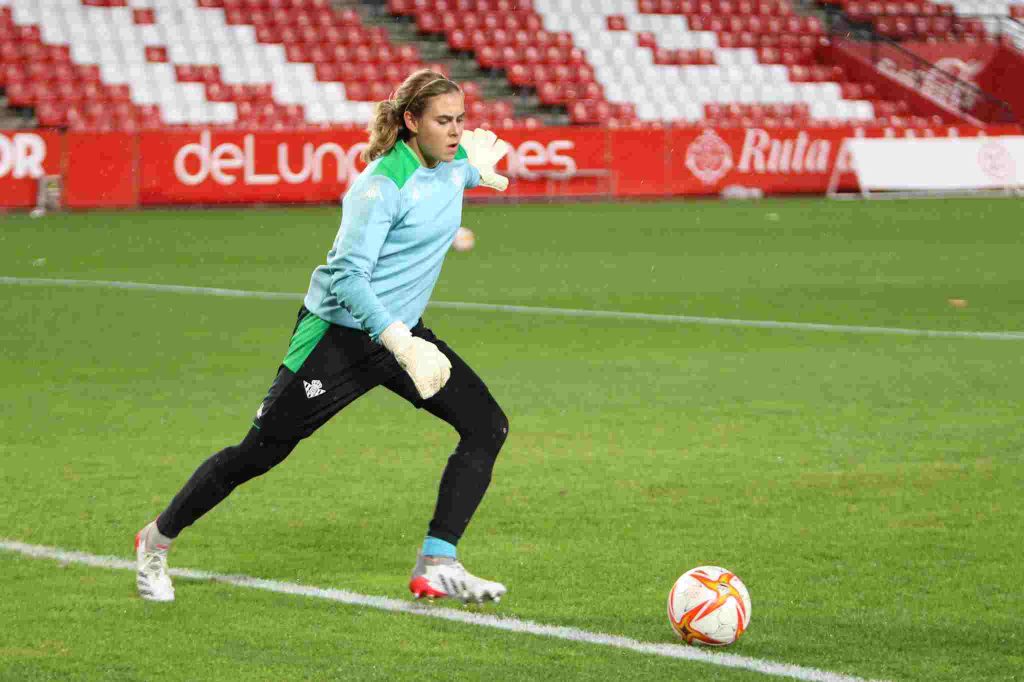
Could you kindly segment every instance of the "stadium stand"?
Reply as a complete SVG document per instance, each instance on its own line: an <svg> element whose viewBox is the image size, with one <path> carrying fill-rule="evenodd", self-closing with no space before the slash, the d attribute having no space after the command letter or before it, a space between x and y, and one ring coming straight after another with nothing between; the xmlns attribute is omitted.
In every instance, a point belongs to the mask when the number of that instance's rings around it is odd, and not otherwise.
<svg viewBox="0 0 1024 682"><path fill-rule="evenodd" d="M0 0L0 81L10 106L35 108L40 125L76 129L123 130L196 125L220 127L274 129L366 125L374 101L386 98L411 70L424 66L414 45L393 45L383 30L364 26L354 10L336 10L324 0ZM481 101L477 86L464 82L469 114L478 124L537 125L534 121L515 121L508 103Z"/></svg>
<svg viewBox="0 0 1024 682"><path fill-rule="evenodd" d="M824 0L824 4L839 8L853 21L867 23L880 35L896 40L926 40L934 42L997 42L1001 37L1019 48L1024 47L1024 27L1017 20L1024 18L1024 0L955 0L939 3L928 0Z"/></svg>
<svg viewBox="0 0 1024 682"><path fill-rule="evenodd" d="M10 107L33 111L40 126L96 130L127 130L195 126L280 130L297 128L362 127L370 117L373 102L387 97L408 72L425 65L451 74L446 65L425 60L416 42L394 41L386 27L367 25L353 7L336 7L328 0L0 0L0 83ZM912 110L913 103L832 61L827 33L819 16L795 13L791 0L429 0L385 0L393 22L404 16L423 38L442 39L454 58L472 59L487 79L497 76L518 92L530 93L543 109L566 112L568 122L638 128L704 122L720 126L836 127L851 124L927 126L954 118ZM983 21L959 16L983 8L1007 16L1024 14L1024 0L957 0L953 3L827 0L834 9L888 37L940 40L994 40ZM472 126L541 126L541 118L518 116L511 101L485 98L478 82L460 79L467 95L467 112Z"/></svg>
<svg viewBox="0 0 1024 682"><path fill-rule="evenodd" d="M388 6L394 15L412 17L422 32L444 34L452 50L472 53L482 67L504 70L513 84L535 88L542 104L567 106L572 122L638 126L711 121L718 125L840 125L852 122L878 122L879 118L908 113L907 102L880 100L871 84L852 82L837 65L826 63L819 48L826 42L819 18L794 14L788 0L597 0L580 5L570 0L389 0Z"/></svg>

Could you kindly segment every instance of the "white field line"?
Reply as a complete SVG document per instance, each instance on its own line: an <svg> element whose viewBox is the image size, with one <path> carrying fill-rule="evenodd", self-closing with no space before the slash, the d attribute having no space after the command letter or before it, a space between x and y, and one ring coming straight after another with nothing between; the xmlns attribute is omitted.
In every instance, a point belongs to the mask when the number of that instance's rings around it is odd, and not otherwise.
<svg viewBox="0 0 1024 682"><path fill-rule="evenodd" d="M941 338L964 338L990 340L1011 340L1024 341L1024 331L968 331L936 330L764 320L751 320L697 316L530 306L465 302L431 301L428 307L440 309L472 310L540 315L633 320L714 326L725 326L847 333L852 334L879 334ZM116 281L11 277L0 275L0 284L31 286L63 286L79 288L105 288L257 299L302 301L304 294L147 283Z"/></svg>
<svg viewBox="0 0 1024 682"><path fill-rule="evenodd" d="M178 578L217 582L242 587L325 600L386 611L446 620L475 626L492 628L516 633L550 637L579 643L612 647L648 655L687 660L711 665L748 670L767 675L817 682L866 682L863 678L766 660L704 650L680 644L650 643L615 635L587 631L575 628L549 625L470 611L436 607L415 602L361 594L339 589L323 588L237 575L225 575L190 569L171 569L169 573ZM32 558L53 560L65 565L74 563L98 568L135 571L135 561L24 543L0 538L0 549Z"/></svg>

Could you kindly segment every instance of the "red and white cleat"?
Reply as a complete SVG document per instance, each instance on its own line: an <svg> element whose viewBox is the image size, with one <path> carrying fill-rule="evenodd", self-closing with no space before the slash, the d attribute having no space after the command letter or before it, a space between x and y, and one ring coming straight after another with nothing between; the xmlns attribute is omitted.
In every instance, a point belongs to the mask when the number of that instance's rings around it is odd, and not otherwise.
<svg viewBox="0 0 1024 682"><path fill-rule="evenodd" d="M169 546L152 543L150 536L156 529L155 520L136 533L135 545L137 564L137 587L140 597L149 601L168 602L175 601L174 589L168 572L167 561Z"/></svg>
<svg viewBox="0 0 1024 682"><path fill-rule="evenodd" d="M429 599L450 597L459 599L465 603L491 601L498 603L508 590L503 584L477 577L468 572L459 561L448 557L425 557L419 555L408 587L416 599L425 598Z"/></svg>

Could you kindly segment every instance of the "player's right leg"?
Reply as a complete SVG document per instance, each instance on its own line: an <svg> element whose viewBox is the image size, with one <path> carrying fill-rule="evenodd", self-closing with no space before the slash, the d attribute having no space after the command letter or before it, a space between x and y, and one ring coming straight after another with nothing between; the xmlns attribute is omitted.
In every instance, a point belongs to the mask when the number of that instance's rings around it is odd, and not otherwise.
<svg viewBox="0 0 1024 682"><path fill-rule="evenodd" d="M168 602L174 600L174 590L170 577L167 564L167 554L170 548L170 539L158 532L155 520L148 524L136 534L135 543L137 566L137 589L141 597L151 601Z"/></svg>
<svg viewBox="0 0 1024 682"><path fill-rule="evenodd" d="M309 436L345 406L378 384L382 378L399 369L389 353L362 333L330 325L302 309L295 328L289 350L267 395L261 404L252 427L242 442L219 451L200 465L158 518L139 531L136 538L137 580L140 597L156 601L171 601L175 597L167 566L167 553L173 539L216 506L241 484L267 472L286 458L302 438Z"/></svg>
<svg viewBox="0 0 1024 682"><path fill-rule="evenodd" d="M171 543L181 532L219 504L239 485L266 472L285 459L298 443L298 438L280 440L266 437L254 426L240 444L222 449L200 465L162 513L137 533L135 543L137 566L137 586L140 597L153 601L174 601L174 594L167 563L167 558Z"/></svg>

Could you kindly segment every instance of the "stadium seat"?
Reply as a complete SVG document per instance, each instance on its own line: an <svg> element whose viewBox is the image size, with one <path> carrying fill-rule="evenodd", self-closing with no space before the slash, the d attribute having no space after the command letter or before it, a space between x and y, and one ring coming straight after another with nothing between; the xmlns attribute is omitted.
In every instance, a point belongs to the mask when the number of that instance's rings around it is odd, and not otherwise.
<svg viewBox="0 0 1024 682"><path fill-rule="evenodd" d="M550 35L566 35L570 44L583 47L582 60L591 68L603 98L595 90L566 88L564 80L531 79L541 102L564 102L572 121L589 124L605 119L594 102L599 100L629 106L625 113L608 116L619 125L626 124L631 114L644 121L672 120L691 123L703 120L754 121L782 121L787 116L773 115L763 109L727 115L708 105L798 103L811 100L824 102L805 112L809 124L832 125L835 120L862 121L874 117L874 98L847 100L843 94L862 95L865 90L843 89L839 85L851 81L844 72L820 61L817 50L825 30L818 18L794 14L788 0L639 0L635 3L609 3L607 7L582 15L573 0L535 0L534 9ZM665 100L666 93L686 92L684 101ZM529 83L528 75L518 68L514 73L517 81ZM573 106L572 97L580 97L581 106Z"/></svg>
<svg viewBox="0 0 1024 682"><path fill-rule="evenodd" d="M136 109L118 109L110 118L112 125L152 126L158 119L164 125L226 125L244 118L246 125L266 125L274 129L324 122L311 119L326 101L344 112L344 123L364 125L372 113L372 99L385 99L411 70L426 66L414 45L392 45L385 29L364 26L354 9L334 9L327 0L196 0L192 2L71 2L67 0L3 0L0 27L0 82L14 84L12 104L26 106L94 101L123 103ZM41 114L49 125L89 126L99 122L98 112L83 108L72 113L49 105ZM31 86L59 80L75 84L67 87ZM395 12L413 5L394 3ZM26 65L22 68L5 68L9 64Z"/></svg>

